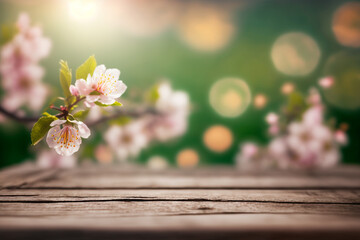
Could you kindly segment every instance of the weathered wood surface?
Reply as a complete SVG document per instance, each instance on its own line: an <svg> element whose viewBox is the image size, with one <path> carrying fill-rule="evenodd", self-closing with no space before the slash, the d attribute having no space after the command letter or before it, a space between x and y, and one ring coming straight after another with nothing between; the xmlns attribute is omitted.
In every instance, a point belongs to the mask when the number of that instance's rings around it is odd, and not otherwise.
<svg viewBox="0 0 360 240"><path fill-rule="evenodd" d="M85 166L81 168L65 170L42 170L29 163L0 171L0 239L86 239L90 238L115 239L123 238L146 239L162 238L175 239L232 239L236 238L255 239L360 239L360 168L356 166L342 166L337 168L309 173L275 171L271 172L243 173L226 167L208 168L187 171L171 169L163 172L154 172L141 168L115 166Z"/></svg>

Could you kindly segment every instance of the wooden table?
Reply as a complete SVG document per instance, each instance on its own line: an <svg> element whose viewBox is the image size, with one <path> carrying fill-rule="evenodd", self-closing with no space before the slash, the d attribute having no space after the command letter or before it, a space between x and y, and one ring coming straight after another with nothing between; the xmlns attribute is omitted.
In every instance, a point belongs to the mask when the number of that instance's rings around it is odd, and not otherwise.
<svg viewBox="0 0 360 240"><path fill-rule="evenodd" d="M153 239L157 238L180 239L338 239L360 239L360 168L356 166L342 166L332 169L309 173L272 171L272 172L244 173L225 167L204 168L193 170L180 170L172 169L156 172L137 167L107 166L96 166L90 165L68 170L51 169L47 170L38 169L31 162L0 171L0 239Z"/></svg>

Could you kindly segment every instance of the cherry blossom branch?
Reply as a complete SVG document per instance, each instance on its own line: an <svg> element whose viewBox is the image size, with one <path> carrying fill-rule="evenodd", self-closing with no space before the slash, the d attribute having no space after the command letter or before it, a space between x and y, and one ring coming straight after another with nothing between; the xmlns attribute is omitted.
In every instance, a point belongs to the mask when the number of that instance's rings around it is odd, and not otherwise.
<svg viewBox="0 0 360 240"><path fill-rule="evenodd" d="M152 108L145 108L147 109L141 108L143 109L127 110L123 110L119 111L114 114L113 115L101 118L93 122L88 123L87 125L90 127L92 127L98 125L107 121L115 119L121 117L130 117L137 118L143 116L147 114L151 114L155 115L156 114L160 114L159 112Z"/></svg>
<svg viewBox="0 0 360 240"><path fill-rule="evenodd" d="M7 110L1 106L0 107L0 113L1 113L7 117L11 119L15 120L21 123L32 123L36 122L39 118L37 117L33 117L19 116L16 114Z"/></svg>
<svg viewBox="0 0 360 240"><path fill-rule="evenodd" d="M76 101L72 104L68 106L68 110L70 111L74 106L86 98L87 97L77 97Z"/></svg>

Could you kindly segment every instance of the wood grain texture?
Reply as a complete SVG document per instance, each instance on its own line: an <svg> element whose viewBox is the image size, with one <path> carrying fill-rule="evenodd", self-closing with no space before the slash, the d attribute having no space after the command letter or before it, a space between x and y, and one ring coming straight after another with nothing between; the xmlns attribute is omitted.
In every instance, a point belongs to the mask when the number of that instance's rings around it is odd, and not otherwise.
<svg viewBox="0 0 360 240"><path fill-rule="evenodd" d="M102 166L84 166L80 168L65 170L45 170L36 168L33 164L28 163L0 171L0 233L1 239L130 239L153 239L157 238L176 239L305 239L357 239L360 235L360 167L346 166L311 173L275 171L244 173L226 167L198 169L187 171L173 169L159 172L152 172L140 167Z"/></svg>

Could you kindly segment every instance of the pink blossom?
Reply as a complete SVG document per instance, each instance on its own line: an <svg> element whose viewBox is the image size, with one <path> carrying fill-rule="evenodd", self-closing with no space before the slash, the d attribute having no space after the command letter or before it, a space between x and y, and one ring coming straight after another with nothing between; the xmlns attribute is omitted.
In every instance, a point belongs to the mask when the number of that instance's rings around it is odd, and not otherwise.
<svg viewBox="0 0 360 240"><path fill-rule="evenodd" d="M166 141L172 138L177 137L181 135L186 131L188 118L190 107L189 100L189 96L185 92L181 91L174 91L171 87L169 83L165 82L159 86L158 90L159 94L159 98L156 103L155 107L159 114L158 116L150 116L146 118L147 123L147 131L150 138L154 138L160 141Z"/></svg>
<svg viewBox="0 0 360 240"><path fill-rule="evenodd" d="M312 107L305 111L303 115L303 122L311 126L314 125L322 124L323 122L324 109L323 106L319 105Z"/></svg>
<svg viewBox="0 0 360 240"><path fill-rule="evenodd" d="M341 130L336 130L338 131L335 131L334 135L335 141L341 145L346 145L348 142L348 138L345 132Z"/></svg>
<svg viewBox="0 0 360 240"><path fill-rule="evenodd" d="M17 24L18 32L13 39L2 47L0 55L0 72L2 80L1 83L5 91L4 102L5 107L13 110L24 105L28 106L31 110L38 111L42 106L49 91L41 81L44 74L44 71L42 67L38 65L38 62L49 54L51 43L49 39L43 37L41 29L38 27L31 27L29 17L25 14L20 14Z"/></svg>
<svg viewBox="0 0 360 240"><path fill-rule="evenodd" d="M82 122L78 121L56 120L49 125L52 127L49 131L47 135L46 141L50 148L54 148L56 152L60 155L65 156L69 156L78 151L81 143L82 142L81 138L88 138L90 135L90 131L88 127Z"/></svg>
<svg viewBox="0 0 360 240"><path fill-rule="evenodd" d="M309 104L314 105L320 105L322 104L321 97L321 96L316 88L312 88L311 90L310 88L308 100Z"/></svg>
<svg viewBox="0 0 360 240"><path fill-rule="evenodd" d="M335 82L333 77L332 76L328 76L328 77L321 78L318 83L321 87L326 88L331 88L329 87L333 86L334 82Z"/></svg>
<svg viewBox="0 0 360 240"><path fill-rule="evenodd" d="M89 107L94 105L94 102L98 101L103 104L110 105L114 103L125 91L127 87L120 79L119 81L120 71L117 69L106 69L104 65L100 65L96 67L92 77L89 73L86 80L82 79L77 79L74 86L70 86L70 91L75 94L78 94L82 96L86 96L85 104Z"/></svg>
<svg viewBox="0 0 360 240"><path fill-rule="evenodd" d="M267 114L266 118L266 122L270 125L278 124L279 116L276 114L272 112L268 114Z"/></svg>
<svg viewBox="0 0 360 240"><path fill-rule="evenodd" d="M125 161L132 157L136 157L142 149L146 147L148 143L148 139L145 133L144 128L144 122L139 120L130 123L124 126L113 125L106 131L105 135L105 139L108 144L115 152L119 161Z"/></svg>

